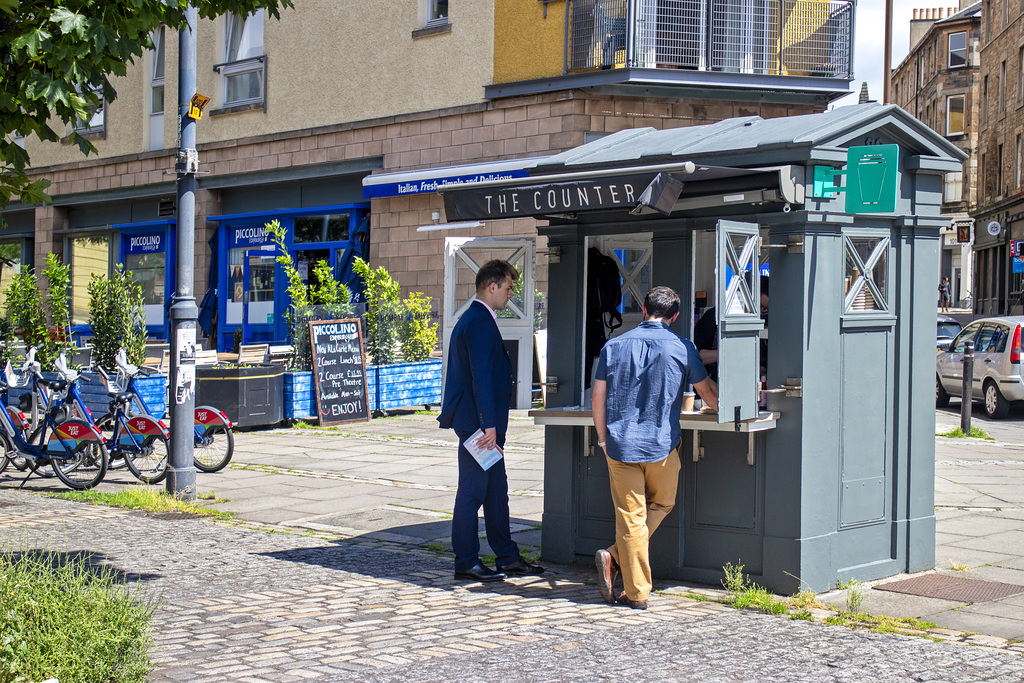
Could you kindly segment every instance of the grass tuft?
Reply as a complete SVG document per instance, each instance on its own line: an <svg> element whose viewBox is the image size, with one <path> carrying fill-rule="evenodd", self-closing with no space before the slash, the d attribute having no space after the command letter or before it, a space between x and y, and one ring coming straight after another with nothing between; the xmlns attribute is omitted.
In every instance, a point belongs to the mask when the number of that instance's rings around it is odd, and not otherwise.
<svg viewBox="0 0 1024 683"><path fill-rule="evenodd" d="M738 609L755 608L769 614L784 614L788 612L786 604L776 596L765 589L751 582L743 574L743 565L734 565L728 563L723 569L725 576L722 585L731 595L722 602Z"/></svg>
<svg viewBox="0 0 1024 683"><path fill-rule="evenodd" d="M970 430L970 437L992 441L996 441L986 431L973 425ZM944 432L940 432L935 435L939 436L953 438L966 438L966 435L960 427Z"/></svg>
<svg viewBox="0 0 1024 683"><path fill-rule="evenodd" d="M142 683L151 669L148 653L151 642L151 619L159 603L137 583L129 586L112 567L93 565L88 555L34 551L13 552L4 548L0 553L0 683L57 679L63 683Z"/></svg>
<svg viewBox="0 0 1024 683"><path fill-rule="evenodd" d="M235 517L234 513L212 510L194 502L187 501L171 495L154 486L132 486L113 493L92 490L63 492L52 494L53 497L132 510L139 510L156 513L173 512L181 512L214 517L221 519L229 519ZM223 502L215 498L213 502Z"/></svg>

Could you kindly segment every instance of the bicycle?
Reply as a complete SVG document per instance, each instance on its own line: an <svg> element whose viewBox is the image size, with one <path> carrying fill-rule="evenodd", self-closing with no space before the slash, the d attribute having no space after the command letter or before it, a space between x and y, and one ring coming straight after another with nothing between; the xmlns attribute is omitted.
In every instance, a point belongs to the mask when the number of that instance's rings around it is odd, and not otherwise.
<svg viewBox="0 0 1024 683"><path fill-rule="evenodd" d="M26 458L30 471L19 488L24 487L30 477L42 468L52 467L53 472L69 489L84 490L92 488L101 482L106 474L108 457L103 437L95 427L81 420L71 419L58 421L59 405L42 412L38 426L26 437L12 420L7 410L0 411L0 447L4 448L0 460L0 471L4 470L12 456ZM20 380L8 361L0 384L0 391L5 399L9 387L19 385ZM56 392L64 391L64 380L47 380L33 374L34 378L44 387Z"/></svg>
<svg viewBox="0 0 1024 683"><path fill-rule="evenodd" d="M51 402L59 410L66 406L69 414L76 412L96 427L105 438L105 445L111 458L121 458L134 477L146 484L157 484L165 478L168 460L168 433L166 428L159 420L147 414L128 416L127 406L132 398L130 394L111 391L107 374L100 368L99 373L111 400L107 414L98 420L94 420L78 389L79 380L89 382L88 378L67 367L63 351L54 362L55 369L66 384L62 393L55 394Z"/></svg>
<svg viewBox="0 0 1024 683"><path fill-rule="evenodd" d="M233 427L227 415L212 406L197 406L194 411L194 464L197 470L208 473L218 472L228 465L233 455ZM139 412L147 414L151 411L138 390L136 379L141 374L150 374L146 368L140 368L127 362L125 350L121 347L115 356L119 377L123 378L124 393L132 395L132 405L137 406Z"/></svg>

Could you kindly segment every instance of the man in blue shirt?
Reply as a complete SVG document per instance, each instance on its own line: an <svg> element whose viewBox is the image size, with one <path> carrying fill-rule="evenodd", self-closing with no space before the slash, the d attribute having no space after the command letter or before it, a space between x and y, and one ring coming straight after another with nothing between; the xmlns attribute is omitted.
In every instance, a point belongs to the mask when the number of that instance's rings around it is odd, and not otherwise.
<svg viewBox="0 0 1024 683"><path fill-rule="evenodd" d="M607 458L612 498L616 514L616 543L596 552L600 594L609 604L615 603L614 583L617 572L622 572L624 592L616 600L635 609L646 609L652 581L649 559L649 538L675 505L680 467L679 453L681 433L679 419L685 386L691 384L709 409L718 410L717 387L708 377L695 346L670 330L669 326L679 315L680 297L669 287L655 287L646 295L643 311L645 320L633 330L609 341L601 351L594 381L592 411L599 444Z"/></svg>

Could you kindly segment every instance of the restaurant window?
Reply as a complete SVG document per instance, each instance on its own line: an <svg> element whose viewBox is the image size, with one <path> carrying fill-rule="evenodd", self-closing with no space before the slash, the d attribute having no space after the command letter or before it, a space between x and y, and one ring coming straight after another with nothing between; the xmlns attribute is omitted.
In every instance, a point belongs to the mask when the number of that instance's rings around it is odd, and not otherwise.
<svg viewBox="0 0 1024 683"><path fill-rule="evenodd" d="M125 269L133 274L135 282L142 287L143 305L163 305L165 298L165 253L161 252L151 253L126 254L124 259Z"/></svg>
<svg viewBox="0 0 1024 683"><path fill-rule="evenodd" d="M949 34L948 39L948 68L954 68L963 67L967 65L967 32L958 32Z"/></svg>
<svg viewBox="0 0 1024 683"><path fill-rule="evenodd" d="M294 230L293 243L327 242L344 241L349 240L349 224L350 218L349 214L326 214L328 215L298 216L294 217Z"/></svg>
<svg viewBox="0 0 1024 683"><path fill-rule="evenodd" d="M946 128L946 136L965 134L965 95L955 95L947 97Z"/></svg>
<svg viewBox="0 0 1024 683"><path fill-rule="evenodd" d="M71 321L73 325L89 323L89 297L88 286L93 276L105 278L109 275L109 266L110 240L108 235L91 235L71 239L71 280L72 300Z"/></svg>
<svg viewBox="0 0 1024 683"><path fill-rule="evenodd" d="M846 235L844 239L845 245L845 286L844 313L888 311L887 296L887 256L890 240L886 237L871 237Z"/></svg>
<svg viewBox="0 0 1024 683"><path fill-rule="evenodd" d="M259 102L264 99L264 50L263 46L264 12L260 9L253 14L244 17L229 13L226 18L225 63L218 66L223 76L224 102L225 106Z"/></svg>

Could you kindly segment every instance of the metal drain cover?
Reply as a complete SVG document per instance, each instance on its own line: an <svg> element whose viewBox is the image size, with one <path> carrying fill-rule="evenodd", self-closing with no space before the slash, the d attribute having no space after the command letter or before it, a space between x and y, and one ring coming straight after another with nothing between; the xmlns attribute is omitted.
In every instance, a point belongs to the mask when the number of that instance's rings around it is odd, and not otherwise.
<svg viewBox="0 0 1024 683"><path fill-rule="evenodd" d="M993 600L1024 592L1024 586L997 582L992 582L962 577L937 574L931 574L875 586L874 589L953 601L975 603Z"/></svg>

